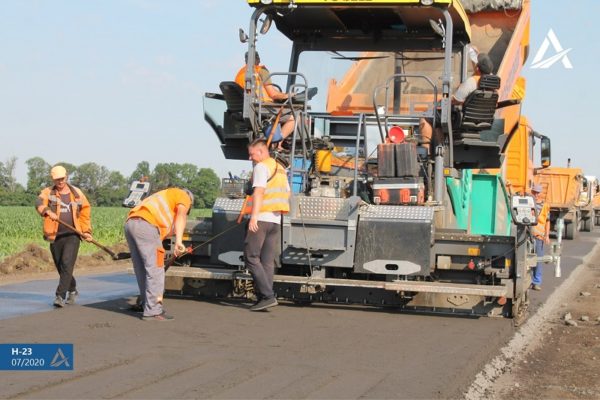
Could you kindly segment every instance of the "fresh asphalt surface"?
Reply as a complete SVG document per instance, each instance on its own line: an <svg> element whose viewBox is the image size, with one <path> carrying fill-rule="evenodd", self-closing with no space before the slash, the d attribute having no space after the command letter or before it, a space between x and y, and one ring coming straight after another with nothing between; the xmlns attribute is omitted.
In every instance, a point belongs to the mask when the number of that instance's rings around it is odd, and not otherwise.
<svg viewBox="0 0 600 400"><path fill-rule="evenodd" d="M2 343L74 343L74 369L69 372L35 371L25 372L3 371L0 383L0 397L51 398L429 398L459 397L482 367L515 332L511 320L483 318L476 319L400 313L391 309L318 305L299 307L285 303L268 312L252 313L247 310L247 305L236 301L202 301L179 299L166 299L166 307L177 319L169 322L146 322L126 310L127 296L135 294L135 278L121 274L83 277L80 281L81 304L57 310L50 309L56 280L0 286L4 311L23 304L16 314L31 314L4 319L0 323L0 335ZM532 293L532 307L534 311L571 272L600 239L600 233L581 234L577 241L564 242L562 266L563 278L553 278L553 266L549 265L544 274L543 291Z"/></svg>

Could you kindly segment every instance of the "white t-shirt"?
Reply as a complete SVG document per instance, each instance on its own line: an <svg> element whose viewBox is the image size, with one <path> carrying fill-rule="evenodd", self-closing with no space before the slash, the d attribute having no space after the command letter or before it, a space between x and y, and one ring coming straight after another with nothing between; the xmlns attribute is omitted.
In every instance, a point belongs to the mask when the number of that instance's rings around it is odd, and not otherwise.
<svg viewBox="0 0 600 400"><path fill-rule="evenodd" d="M254 188L258 187L266 189L268 180L271 176L270 172L267 166L263 163L259 163L254 166L253 173L253 186ZM259 213L257 219L258 221L269 222L280 224L281 222L281 212L263 212ZM289 184L288 185L287 190L290 191Z"/></svg>
<svg viewBox="0 0 600 400"><path fill-rule="evenodd" d="M459 86L454 94L455 99L460 102L464 102L470 93L474 92L478 87L478 83L475 77L471 76L466 80L462 83Z"/></svg>

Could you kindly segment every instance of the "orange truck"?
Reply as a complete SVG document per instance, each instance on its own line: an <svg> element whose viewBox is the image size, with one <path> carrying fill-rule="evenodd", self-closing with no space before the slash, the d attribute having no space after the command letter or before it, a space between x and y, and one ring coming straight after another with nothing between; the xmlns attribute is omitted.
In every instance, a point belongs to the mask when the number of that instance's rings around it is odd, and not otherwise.
<svg viewBox="0 0 600 400"><path fill-rule="evenodd" d="M599 193L600 185L598 177L586 175L583 179L582 191L581 191L578 202L581 218L580 231L591 232L595 227L600 225L598 220L600 217L600 198Z"/></svg>
<svg viewBox="0 0 600 400"><path fill-rule="evenodd" d="M600 187L596 186L596 194L593 199L592 202L594 213L594 222L595 226L600 226Z"/></svg>
<svg viewBox="0 0 600 400"><path fill-rule="evenodd" d="M558 237L559 223L560 218L564 223L564 228L563 237L566 239L572 239L576 238L582 220L581 215L581 208L580 197L584 187L584 177L582 169L578 168L569 168L551 167L539 171L535 177L535 182L541 185L543 190L542 197L549 205L550 211L551 230L555 232Z"/></svg>

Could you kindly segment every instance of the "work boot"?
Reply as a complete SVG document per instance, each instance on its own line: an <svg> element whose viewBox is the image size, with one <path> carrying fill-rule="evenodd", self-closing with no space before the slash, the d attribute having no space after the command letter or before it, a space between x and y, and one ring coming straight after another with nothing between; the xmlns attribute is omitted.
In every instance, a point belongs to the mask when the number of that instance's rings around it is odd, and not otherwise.
<svg viewBox="0 0 600 400"><path fill-rule="evenodd" d="M61 308L65 306L65 304L63 298L60 296L56 296L56 297L53 304L55 308Z"/></svg>
<svg viewBox="0 0 600 400"><path fill-rule="evenodd" d="M76 303L76 299L78 296L78 291L74 290L76 291L69 292L67 297L66 304L73 305Z"/></svg>
<svg viewBox="0 0 600 400"><path fill-rule="evenodd" d="M256 304L250 307L251 312L252 311L261 311L278 305L276 298L272 297L274 298L264 299L260 301Z"/></svg>
<svg viewBox="0 0 600 400"><path fill-rule="evenodd" d="M532 284L531 287L531 289L536 291L540 291L542 290L541 285L537 284Z"/></svg>

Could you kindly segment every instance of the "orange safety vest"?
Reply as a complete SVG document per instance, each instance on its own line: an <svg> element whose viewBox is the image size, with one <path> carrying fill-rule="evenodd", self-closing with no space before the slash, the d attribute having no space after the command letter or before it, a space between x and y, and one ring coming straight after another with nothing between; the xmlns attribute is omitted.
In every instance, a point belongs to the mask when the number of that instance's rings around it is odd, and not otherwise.
<svg viewBox="0 0 600 400"><path fill-rule="evenodd" d="M139 205L133 208L129 213L127 219L137 217L145 220L159 229L160 237L162 241L171 233L176 215L176 209L178 204L183 204L188 210L191 206L191 201L187 193L181 189L177 188L169 188L155 193L142 201Z"/></svg>
<svg viewBox="0 0 600 400"><path fill-rule="evenodd" d="M541 239L545 239L546 235L546 225L548 218L549 212L549 208L548 204L544 202L538 215L538 224L532 228L533 234L536 238Z"/></svg>
<svg viewBox="0 0 600 400"><path fill-rule="evenodd" d="M289 199L290 195L289 190L289 186L285 169L272 158L270 157L260 163L262 163L268 167L270 177L267 183L259 212L278 212L285 213L289 212ZM252 210L252 197L251 195L246 203L244 214L251 214Z"/></svg>
<svg viewBox="0 0 600 400"><path fill-rule="evenodd" d="M70 190L70 201L75 203L78 207L72 207L72 213L74 226L80 233L92 233L91 220L91 207L86 197L80 189L69 184L67 184ZM54 187L47 187L41 191L37 201L36 208L42 205L56 213L60 217L60 195ZM59 223L53 220L48 217L44 217L43 228L44 239L48 241L54 241L58 231Z"/></svg>
<svg viewBox="0 0 600 400"><path fill-rule="evenodd" d="M268 95L265 89L262 79L260 75L260 71L266 68L262 65L254 65L254 73L256 88L255 93L256 97L261 99L263 103L264 102L272 102L272 99ZM243 88L245 88L246 81L245 83L246 71L247 67L245 64L238 72L236 75L235 80L236 83Z"/></svg>

